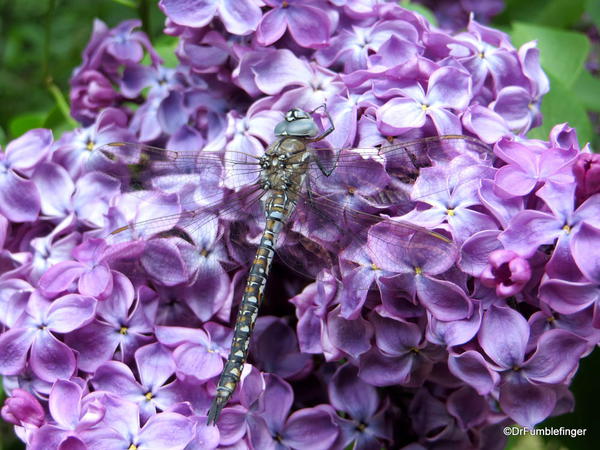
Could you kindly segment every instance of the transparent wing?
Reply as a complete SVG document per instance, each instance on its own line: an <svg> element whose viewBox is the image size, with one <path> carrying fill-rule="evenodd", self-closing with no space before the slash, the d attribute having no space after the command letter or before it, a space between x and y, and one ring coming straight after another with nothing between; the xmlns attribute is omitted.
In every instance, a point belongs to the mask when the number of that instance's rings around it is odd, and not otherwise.
<svg viewBox="0 0 600 450"><path fill-rule="evenodd" d="M113 143L94 149L88 161L87 170L102 172L120 181L123 195L115 200L104 237L109 245L114 246L113 258L138 258L155 261L160 255L157 245L126 245L132 242L146 242L159 239L176 243L179 252L185 260L187 268L197 267L208 252L217 251L216 240L220 240L219 245L220 260L229 270L245 262L246 252L237 242L249 242L260 230L231 226L235 221L251 221L256 210L261 210L259 203L264 192L256 183L260 170L253 156L231 151L228 159L217 153L189 152L174 151L135 143ZM169 267L169 261L165 261L165 269L160 273L163 283L182 279L175 268ZM236 246L235 251L228 252L225 247L235 240Z"/></svg>
<svg viewBox="0 0 600 450"><path fill-rule="evenodd" d="M139 196L140 191L180 192L190 188L198 188L202 190L192 199L181 199L185 202L201 200L201 203L214 203L217 196L222 196L224 186L236 191L259 181L260 169L257 157L243 152L228 151L226 157L223 153L196 151L178 151L160 148L138 143L116 142L93 149L86 166L87 171L101 171L121 181L122 192L129 192ZM144 201L153 201L149 197Z"/></svg>
<svg viewBox="0 0 600 450"><path fill-rule="evenodd" d="M313 276L325 265L348 247L366 247L368 239L380 241L376 247L380 250L386 248L390 254L401 250L415 253L429 253L433 258L446 254L454 254L457 250L450 233L433 231L406 221L390 218L408 213L420 204L467 183L478 181L477 172L473 173L469 168L480 165L491 166L493 162L493 155L488 147L482 142L470 137L453 135L428 138L369 149L354 149L344 150L337 154L327 149L312 150L315 155L308 172L308 181L303 191L298 193L300 200L291 227L293 234L312 238L312 245L303 245L303 239L288 235L283 240L283 249L279 250L282 260L296 271ZM415 184L423 168L448 165L459 156L469 162L466 169L452 172L434 188L427 184L427 189ZM368 233L377 224L386 229L385 233ZM360 195L360 200L354 202L353 198Z"/></svg>
<svg viewBox="0 0 600 450"><path fill-rule="evenodd" d="M415 196L412 189L421 169L447 163L459 155L471 155L475 161L491 164L492 155L488 147L476 139L464 136L441 136L371 148L356 148L339 151L327 149L312 149L313 157L307 173L307 183L298 193L299 203L290 225L283 234L279 252L283 261L299 272L313 276L319 267L335 265L339 252L351 245L365 245L370 228L381 223L389 224L387 236L378 233L376 238L391 249L401 241L413 246L415 242L432 242L419 236L433 237L432 256L442 248L453 246L449 236L406 222L388 218L409 212L418 203L437 193L421 191ZM177 237L196 245L201 245L201 236L206 229L221 229L221 236L236 262L252 257L247 244L256 243L260 230L262 208L257 204L265 192L256 185L261 170L256 157L239 152L229 153L227 159L221 153L180 152L134 143L113 143L94 150L88 164L88 170L99 170L120 180L123 190L146 202L166 203L175 202L178 208L163 216L115 223L108 240L111 244L152 237ZM359 208L349 205L343 194L356 189L368 192ZM382 167L387 178L384 184L368 175L374 164ZM458 172L447 182L455 187L470 180L468 174Z"/></svg>
<svg viewBox="0 0 600 450"><path fill-rule="evenodd" d="M337 201L315 192L310 195L302 195L289 225L282 234L277 252L283 262L297 272L313 279L321 269L337 266L339 256L345 249L361 247L365 249L369 239L376 239L380 241L377 246L378 250L384 249L391 254L399 251L399 245L409 251L417 250L415 246L419 246L419 252L429 252L432 257L441 253L451 254L457 251L449 233L440 232L422 227L409 222L388 217L385 213L375 214L344 206ZM386 233L369 234L373 227L380 224L386 225Z"/></svg>
<svg viewBox="0 0 600 450"><path fill-rule="evenodd" d="M401 183L413 183L419 173L419 169L441 163L446 163L460 155L470 155L475 159L482 161L491 161L494 157L490 147L476 138L460 135L444 135L423 138L415 140L402 142L393 142L388 145L366 148L357 147L349 149L343 149L315 148L310 150L314 157L314 163L310 168L310 175L313 180L329 176L338 168L348 167L357 168L368 168L370 161L378 161L385 165L387 173Z"/></svg>

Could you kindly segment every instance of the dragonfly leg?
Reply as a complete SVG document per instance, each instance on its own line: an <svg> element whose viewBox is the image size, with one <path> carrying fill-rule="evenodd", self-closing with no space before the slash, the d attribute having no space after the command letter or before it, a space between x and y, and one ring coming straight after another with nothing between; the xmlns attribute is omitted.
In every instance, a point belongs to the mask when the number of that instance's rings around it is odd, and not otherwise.
<svg viewBox="0 0 600 450"><path fill-rule="evenodd" d="M311 115L319 109L323 109L328 119L329 123L329 127L321 134L320 135L310 139L307 139L307 142L317 142L323 139L333 132L335 128L333 121L328 111L327 112L326 104L321 105L310 112Z"/></svg>
<svg viewBox="0 0 600 450"><path fill-rule="evenodd" d="M322 164L318 158L315 158L315 161L320 171L327 177L329 177L333 172L337 166L337 164L339 160L340 155L340 151L338 151L336 158L334 163L330 169L325 168Z"/></svg>

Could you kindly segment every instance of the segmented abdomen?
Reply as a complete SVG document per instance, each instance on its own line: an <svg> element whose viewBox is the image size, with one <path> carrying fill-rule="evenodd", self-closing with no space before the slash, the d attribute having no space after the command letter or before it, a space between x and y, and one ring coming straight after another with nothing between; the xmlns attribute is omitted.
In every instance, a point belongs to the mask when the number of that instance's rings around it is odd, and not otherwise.
<svg viewBox="0 0 600 450"><path fill-rule="evenodd" d="M264 296L264 290L274 254L274 248L279 234L284 222L291 213L295 205L285 191L273 191L266 208L267 219L265 228L250 271L236 321L230 353L217 387L217 394L208 413L208 424L215 423L221 411L233 393L239 381L243 367L247 357L251 333L255 324L259 308Z"/></svg>

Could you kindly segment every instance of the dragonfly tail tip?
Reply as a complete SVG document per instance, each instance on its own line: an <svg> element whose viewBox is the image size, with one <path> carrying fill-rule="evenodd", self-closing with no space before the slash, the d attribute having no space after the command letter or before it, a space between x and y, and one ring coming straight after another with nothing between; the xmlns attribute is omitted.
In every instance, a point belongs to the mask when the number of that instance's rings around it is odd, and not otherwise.
<svg viewBox="0 0 600 450"><path fill-rule="evenodd" d="M207 425L215 425L220 415L220 414L226 403L226 401L221 397L216 397L213 401L211 406L208 412L207 419Z"/></svg>

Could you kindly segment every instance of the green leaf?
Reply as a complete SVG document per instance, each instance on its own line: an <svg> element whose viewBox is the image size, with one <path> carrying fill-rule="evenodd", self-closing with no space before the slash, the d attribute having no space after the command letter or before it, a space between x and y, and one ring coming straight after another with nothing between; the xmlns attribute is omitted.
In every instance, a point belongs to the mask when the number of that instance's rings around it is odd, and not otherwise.
<svg viewBox="0 0 600 450"><path fill-rule="evenodd" d="M70 108L68 103L64 95L60 89L53 83L48 84L48 89L55 101L56 109L60 112L62 116L62 120L66 122L70 130L71 129L76 128L79 124L70 116ZM49 114L51 114L55 109L52 109Z"/></svg>
<svg viewBox="0 0 600 450"><path fill-rule="evenodd" d="M28 113L22 114L12 119L9 124L9 131L10 135L14 138L18 137L30 130L36 128L42 128L44 124L47 114L42 112L37 112L35 113Z"/></svg>
<svg viewBox="0 0 600 450"><path fill-rule="evenodd" d="M554 29L520 22L515 22L512 27L511 36L515 46L519 46L531 40L537 40L540 51L540 61L543 68L548 74L553 76L569 89L574 84L583 69L590 47L587 37L581 33Z"/></svg>
<svg viewBox="0 0 600 450"><path fill-rule="evenodd" d="M524 435L517 437L510 436L511 443L510 450L543 450L546 448L543 439L538 436ZM514 428L519 428L521 427L514 426Z"/></svg>
<svg viewBox="0 0 600 450"><path fill-rule="evenodd" d="M588 0L586 6L585 12L589 15L596 27L600 28L600 2L597 0Z"/></svg>
<svg viewBox="0 0 600 450"><path fill-rule="evenodd" d="M77 125L76 121L66 119L62 110L59 106L54 106L47 115L43 124L43 128L48 128L52 130L55 137L60 136L63 132L73 130Z"/></svg>
<svg viewBox="0 0 600 450"><path fill-rule="evenodd" d="M136 2L131 0L113 0L115 3L123 5L133 9L137 8L137 6L138 6Z"/></svg>
<svg viewBox="0 0 600 450"><path fill-rule="evenodd" d="M8 140L5 132L3 128L0 125L0 147L4 147L7 144ZM0 383L0 388L1 388L1 384L3 383ZM1 389L0 390L1 393Z"/></svg>
<svg viewBox="0 0 600 450"><path fill-rule="evenodd" d="M420 4L410 2L410 0L403 0L400 2L400 6L408 10L416 12L420 14L426 18L431 24L437 27L438 23L436 18L433 12L428 8Z"/></svg>
<svg viewBox="0 0 600 450"><path fill-rule="evenodd" d="M582 146L591 141L593 136L592 127L584 106L579 100L561 81L549 74L550 82L550 89L549 93L545 95L542 101L541 111L543 115L543 125L530 131L527 136L533 138L547 140L549 133L553 126L560 123L566 122L572 127L576 128L580 145Z"/></svg>
<svg viewBox="0 0 600 450"><path fill-rule="evenodd" d="M518 21L522 21L547 26L561 28L569 28L579 21L586 6L586 0L506 0L504 12L493 20L496 23L508 23Z"/></svg>
<svg viewBox="0 0 600 450"><path fill-rule="evenodd" d="M156 40L153 45L155 50L163 60L163 66L170 68L175 68L179 63L178 59L175 53L176 47L177 49L178 40L176 37L164 35L157 39ZM144 64L148 65L151 63L150 58L148 54L146 54L142 62Z"/></svg>
<svg viewBox="0 0 600 450"><path fill-rule="evenodd" d="M600 112L600 79L593 76L587 70L583 70L573 86L573 92L581 103L588 109L596 112Z"/></svg>

